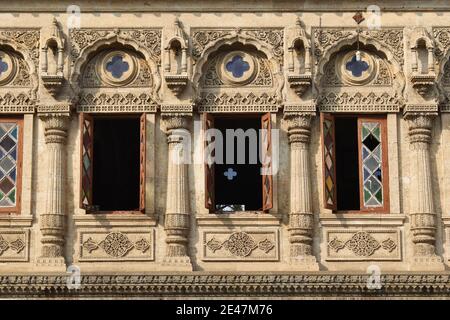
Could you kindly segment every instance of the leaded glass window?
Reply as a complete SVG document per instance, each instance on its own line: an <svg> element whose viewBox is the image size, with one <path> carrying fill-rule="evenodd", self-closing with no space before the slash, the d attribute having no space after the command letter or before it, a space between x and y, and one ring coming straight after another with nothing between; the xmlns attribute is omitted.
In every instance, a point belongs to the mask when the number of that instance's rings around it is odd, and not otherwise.
<svg viewBox="0 0 450 320"><path fill-rule="evenodd" d="M21 127L22 121L18 119L0 119L0 212L18 212L19 210L21 163Z"/></svg>
<svg viewBox="0 0 450 320"><path fill-rule="evenodd" d="M388 184L387 148L386 125L386 119L378 116L367 116L363 117L344 115L321 114L323 154L323 174L324 208L340 211L362 211L385 212L389 209Z"/></svg>

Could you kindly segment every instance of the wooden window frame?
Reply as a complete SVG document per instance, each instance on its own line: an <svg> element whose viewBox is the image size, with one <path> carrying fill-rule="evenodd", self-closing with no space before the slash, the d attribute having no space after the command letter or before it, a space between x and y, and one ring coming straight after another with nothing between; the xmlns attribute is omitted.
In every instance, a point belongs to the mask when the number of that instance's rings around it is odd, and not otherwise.
<svg viewBox="0 0 450 320"><path fill-rule="evenodd" d="M81 112L80 115L80 208L84 209L87 213L97 215L141 215L145 214L145 206L146 162L146 146L147 142L146 135L146 117L147 113L141 113L139 118L140 128L140 157L139 155L140 163L140 175L139 180L140 188L139 207L135 210L95 210L95 204L92 206L93 192L93 187L92 185L93 181L90 181L91 195L91 207L83 204L83 190L85 187L83 184L83 144L84 134L83 127L85 119L89 118L92 123L91 129L92 133L91 146L92 150L91 169L91 176L93 180L93 164L95 152L93 145L94 138L93 136L95 120L100 118L107 119L118 118L122 119L131 118L137 118L136 115L125 114L115 115L97 115Z"/></svg>
<svg viewBox="0 0 450 320"><path fill-rule="evenodd" d="M323 202L324 208L330 209L335 213L345 214L378 213L385 214L389 213L390 208L389 189L389 176L387 126L387 119L386 115L358 114L344 114L320 113L321 129L322 152L323 182L323 193L324 191ZM335 142L336 138L335 133L335 124L334 120L337 118L354 118L357 122L358 159L358 181L360 197L360 210L337 210L337 190L339 187L336 181L336 146ZM362 155L362 143L360 134L361 130L361 123L365 121L371 122L375 121L381 124L382 163L383 205L382 207L364 207L363 190ZM334 179L334 197L335 201L334 206L327 206L326 196L325 175L325 148L323 122L325 118L332 119L333 125L333 155Z"/></svg>
<svg viewBox="0 0 450 320"><path fill-rule="evenodd" d="M20 215L21 211L22 182L23 148L23 139L24 121L23 116L19 117L15 116L0 116L0 122L7 122L11 123L12 122L17 123L19 130L17 148L16 171L16 207L0 207L0 215L6 215L10 214L15 215Z"/></svg>
<svg viewBox="0 0 450 320"><path fill-rule="evenodd" d="M203 155L205 156L205 151L209 143L206 138L206 130L215 128L214 121L216 117L225 118L234 118L238 117L243 118L247 117L250 118L259 118L261 122L261 125L259 129L263 129L265 121L267 123L268 137L267 155L271 157L273 153L272 151L271 118L271 112L265 113L235 114L226 114L220 113L214 114L205 112L203 115L203 134L204 144ZM215 183L214 179L215 171L214 172L215 163L208 167L207 159L205 158L204 168L205 174L205 208L207 208L211 214L223 214L216 210L215 195ZM262 199L261 210L256 210L258 212L266 213L273 208L273 175L261 175L262 183ZM269 190L267 191L264 184L266 179L269 179ZM272 166L272 158L268 165L271 172ZM255 210L250 210L254 212Z"/></svg>

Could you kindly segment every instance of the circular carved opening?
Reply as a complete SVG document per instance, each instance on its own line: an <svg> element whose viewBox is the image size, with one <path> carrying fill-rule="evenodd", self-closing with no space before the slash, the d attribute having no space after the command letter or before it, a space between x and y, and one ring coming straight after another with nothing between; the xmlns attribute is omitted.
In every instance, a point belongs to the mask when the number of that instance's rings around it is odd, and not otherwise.
<svg viewBox="0 0 450 320"><path fill-rule="evenodd" d="M366 52L362 51L353 50L345 54L337 61L336 68L336 72L344 82L353 85L364 85L370 82L375 77L378 67L376 60L372 56Z"/></svg>
<svg viewBox="0 0 450 320"><path fill-rule="evenodd" d="M0 51L0 85L5 85L9 83L14 77L16 73L17 69L16 66L16 62L13 56L12 56L6 52L2 51Z"/></svg>
<svg viewBox="0 0 450 320"><path fill-rule="evenodd" d="M257 65L253 56L245 52L241 51L234 51L225 55L219 62L217 66L217 72L225 83L237 85L242 85L251 82L254 78L257 73Z"/></svg>
<svg viewBox="0 0 450 320"><path fill-rule="evenodd" d="M107 83L114 86L121 86L126 85L132 82L136 77L139 71L139 65L135 57L123 51L115 51L106 53L101 59L98 59L96 70L99 78L104 80Z"/></svg>

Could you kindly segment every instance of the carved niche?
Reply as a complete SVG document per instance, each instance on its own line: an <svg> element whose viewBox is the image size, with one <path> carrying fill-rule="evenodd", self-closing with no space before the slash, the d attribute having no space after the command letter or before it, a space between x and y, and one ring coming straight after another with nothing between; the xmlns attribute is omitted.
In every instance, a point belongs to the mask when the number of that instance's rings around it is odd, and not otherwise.
<svg viewBox="0 0 450 320"><path fill-rule="evenodd" d="M299 18L297 18L295 27L289 28L287 32L288 44L288 53L289 57L288 68L289 74L288 72L287 78L289 85L300 98L311 85L312 81L311 66L311 47L310 42L303 27Z"/></svg>
<svg viewBox="0 0 450 320"><path fill-rule="evenodd" d="M45 33L46 38L43 41L43 45L41 49L42 56L41 75L41 80L44 86L49 92L53 96L57 95L63 85L64 77L63 73L64 69L64 62L63 57L65 42L61 29L56 19L54 18L51 25Z"/></svg>
<svg viewBox="0 0 450 320"><path fill-rule="evenodd" d="M434 46L428 33L425 28L416 28L411 35L410 44L412 62L411 65L412 72L410 81L411 80L413 88L423 97L433 90L435 86L436 75L434 69Z"/></svg>
<svg viewBox="0 0 450 320"><path fill-rule="evenodd" d="M168 30L168 34L165 38L166 45L164 49L164 78L169 89L177 96L184 90L188 82L187 63L187 58L188 40L182 28L180 21L176 17L172 28Z"/></svg>

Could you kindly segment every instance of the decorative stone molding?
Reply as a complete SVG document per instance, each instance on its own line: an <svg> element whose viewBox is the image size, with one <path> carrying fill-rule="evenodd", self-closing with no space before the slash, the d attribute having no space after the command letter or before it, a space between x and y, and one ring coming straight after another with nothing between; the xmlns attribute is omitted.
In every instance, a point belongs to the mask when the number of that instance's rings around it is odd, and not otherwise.
<svg viewBox="0 0 450 320"><path fill-rule="evenodd" d="M409 135L412 154L413 166L411 169L415 174L415 184L411 191L411 226L414 258L411 263L411 270L442 270L444 268L441 257L437 256L436 249L436 216L433 203L432 176L429 148L432 138L432 127L433 119L438 113L406 112L405 117L409 124Z"/></svg>
<svg viewBox="0 0 450 320"><path fill-rule="evenodd" d="M47 190L46 211L40 215L40 224L42 249L38 264L47 266L52 265L61 267L65 265L64 254L65 234L64 236L66 213L66 205L65 200L66 192L65 188L66 184L66 170L65 166L66 160L66 152L65 147L69 125L69 114L59 114L45 113L39 115L44 125L45 142L47 146L48 167L47 180Z"/></svg>
<svg viewBox="0 0 450 320"><path fill-rule="evenodd" d="M382 113L391 112L395 113L399 112L403 105L404 104L403 99L395 94L390 94L386 92L369 92L367 95L360 92L350 93L345 92L341 93L329 92L319 96L317 102L318 107L321 112L366 112L375 113L377 112Z"/></svg>
<svg viewBox="0 0 450 320"><path fill-rule="evenodd" d="M192 113L194 108L192 104L179 104L181 105L175 104L165 104L160 106L160 109L162 113Z"/></svg>
<svg viewBox="0 0 450 320"><path fill-rule="evenodd" d="M306 113L284 112L284 119L287 123L290 148L290 202L289 225L290 258L292 263L294 263L301 268L308 270L318 270L319 268L313 253L313 243L314 217L312 201L312 192L310 172L310 163L309 148L311 129L311 120L316 114L312 112Z"/></svg>
<svg viewBox="0 0 450 320"><path fill-rule="evenodd" d="M27 262L29 259L29 230L20 230L20 231L8 229L9 230L0 230L0 262Z"/></svg>
<svg viewBox="0 0 450 320"><path fill-rule="evenodd" d="M261 231L251 231L249 230L232 232L215 230L213 231L203 231L203 261L279 261L279 239L277 230Z"/></svg>
<svg viewBox="0 0 450 320"><path fill-rule="evenodd" d="M156 112L157 108L157 104L151 94L140 92L123 94L119 93L110 93L102 92L97 94L93 93L86 93L81 96L78 102L77 111L80 112L111 113L113 112L120 113L139 112L137 113L148 112Z"/></svg>
<svg viewBox="0 0 450 320"><path fill-rule="evenodd" d="M184 90L188 82L187 63L188 40L184 32L180 21L176 17L173 27L169 30L165 37L165 41L166 45L164 49L165 54L164 57L165 61L164 66L164 78L169 89L177 96ZM176 59L178 55L179 59Z"/></svg>
<svg viewBox="0 0 450 320"><path fill-rule="evenodd" d="M17 95L11 92L8 92L0 96L0 113L34 113L35 109L35 105L36 101L30 98L30 96L24 93L20 93Z"/></svg>
<svg viewBox="0 0 450 320"><path fill-rule="evenodd" d="M80 232L79 236L80 242L79 261L150 261L154 259L154 230L147 232L133 230L131 231L125 231L121 232L117 231L108 232L102 231L86 231Z"/></svg>
<svg viewBox="0 0 450 320"><path fill-rule="evenodd" d="M123 274L115 274L83 273L81 277L80 290L70 290L67 285L68 275L64 273L56 274L32 274L28 275L6 274L0 275L0 297L5 298L46 298L93 297L101 298L106 296L121 298L125 296L131 298L168 298L178 296L209 298L213 297L233 298L264 297L273 298L277 297L302 298L316 298L321 299L325 297L334 298L338 297L350 299L361 298L384 298L390 297L401 298L447 298L450 291L450 273L446 272L433 273L429 271L425 273L389 273L383 272L380 276L381 290L371 290L366 287L371 274L357 272L339 273L328 272L324 274L317 273L299 274L274 272L270 274L252 273L227 274L219 273L206 273L194 274L190 273L158 274L139 273Z"/></svg>
<svg viewBox="0 0 450 320"><path fill-rule="evenodd" d="M326 232L327 246L327 261L371 261L375 260L390 261L397 261L401 260L401 235L399 230L376 230L366 230L362 231L346 230L329 230Z"/></svg>
<svg viewBox="0 0 450 320"><path fill-rule="evenodd" d="M43 41L43 45L41 49L42 55L41 80L44 86L49 92L50 94L54 96L58 93L62 86L64 78L64 63L63 58L65 43L61 29L56 18L53 18L52 25L49 30L45 33L45 38ZM49 63L55 63L55 73L49 73ZM56 61L48 61L49 54L51 55L56 54Z"/></svg>
<svg viewBox="0 0 450 320"><path fill-rule="evenodd" d="M190 150L184 150L185 135L189 134L190 122L192 114L188 113L163 113L161 116L167 134L168 150L167 200L164 224L164 228L166 232L166 251L162 266L168 268L178 270L192 270L188 249L189 245L190 213L188 178L188 170L186 162L184 160Z"/></svg>

